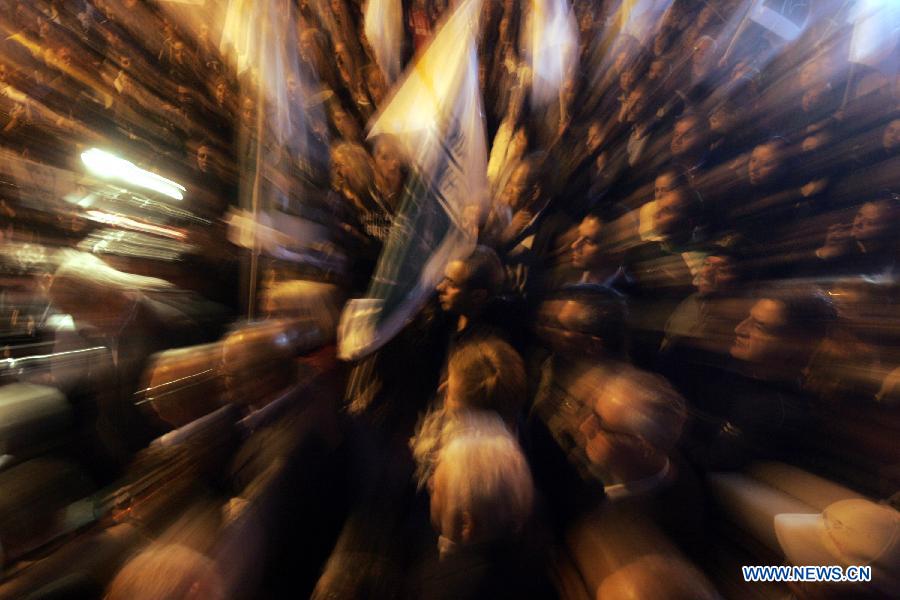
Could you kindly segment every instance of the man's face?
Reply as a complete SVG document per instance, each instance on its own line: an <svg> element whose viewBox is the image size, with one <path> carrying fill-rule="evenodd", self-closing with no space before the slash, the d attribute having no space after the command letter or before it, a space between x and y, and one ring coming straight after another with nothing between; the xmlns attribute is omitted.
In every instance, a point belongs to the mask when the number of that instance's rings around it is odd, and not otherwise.
<svg viewBox="0 0 900 600"><path fill-rule="evenodd" d="M522 208L529 193L530 168L528 164L522 163L513 172L508 181L500 198L500 202L514 210L518 210Z"/></svg>
<svg viewBox="0 0 900 600"><path fill-rule="evenodd" d="M712 67L715 56L713 52L714 42L708 38L703 38L696 43L692 59L694 73L698 75L705 74Z"/></svg>
<svg viewBox="0 0 900 600"><path fill-rule="evenodd" d="M697 127L697 119L694 117L689 117L680 120L676 123L673 132L670 147L671 152L673 156L683 156L697 151L703 141Z"/></svg>
<svg viewBox="0 0 900 600"><path fill-rule="evenodd" d="M556 354L563 356L583 358L594 355L603 349L603 341L598 337L582 331L585 318L585 308L579 301L554 299L543 302L540 307L537 319L537 333L540 340Z"/></svg>
<svg viewBox="0 0 900 600"><path fill-rule="evenodd" d="M71 52L68 47L63 46L58 49L57 54L57 61L61 64L68 66L71 66L72 60Z"/></svg>
<svg viewBox="0 0 900 600"><path fill-rule="evenodd" d="M787 324L784 304L770 299L761 299L754 304L748 317L735 328L735 340L730 350L731 355L737 359L754 363L773 363L781 358L787 356L790 345L784 333L784 329Z"/></svg>
<svg viewBox="0 0 900 600"><path fill-rule="evenodd" d="M702 296L707 296L714 293L719 292L732 286L736 280L736 273L733 264L729 258L721 256L708 256L704 261L697 280L697 285L698 293Z"/></svg>
<svg viewBox="0 0 900 600"><path fill-rule="evenodd" d="M632 89L636 81L635 71L629 68L622 71L619 78L619 84L621 90L627 92Z"/></svg>
<svg viewBox="0 0 900 600"><path fill-rule="evenodd" d="M216 101L220 104L224 104L226 100L227 94L227 84L224 82L218 82L215 87L215 97Z"/></svg>
<svg viewBox="0 0 900 600"><path fill-rule="evenodd" d="M802 153L811 153L821 148L827 143L828 139L826 135L820 133L818 134L810 135L803 139L801 146Z"/></svg>
<svg viewBox="0 0 900 600"><path fill-rule="evenodd" d="M606 168L608 161L608 155L606 151L603 151L598 154L594 162L594 177L601 176Z"/></svg>
<svg viewBox="0 0 900 600"><path fill-rule="evenodd" d="M596 267L603 257L603 253L601 247L601 240L602 222L598 219L589 217L584 219L578 227L578 236L571 246L573 266L577 269L586 270Z"/></svg>
<svg viewBox="0 0 900 600"><path fill-rule="evenodd" d="M208 172L210 165L211 158L210 154L211 154L209 147L205 146L200 146L197 151L197 165L199 170L204 173Z"/></svg>
<svg viewBox="0 0 900 600"><path fill-rule="evenodd" d="M890 214L890 210L887 204L883 202L870 202L861 206L854 219L852 230L852 235L855 240L862 242L868 242L884 238L891 229L893 220Z"/></svg>
<svg viewBox="0 0 900 600"><path fill-rule="evenodd" d="M664 237L670 237L674 234L687 227L684 212L684 208L685 204L683 191L675 189L663 194L657 201L657 211L655 217L655 227L657 232Z"/></svg>
<svg viewBox="0 0 900 600"><path fill-rule="evenodd" d="M892 150L900 146L900 119L894 119L885 128L882 138L882 145L885 150Z"/></svg>
<svg viewBox="0 0 900 600"><path fill-rule="evenodd" d="M191 94L190 89L185 86L177 86L177 96L180 106L183 108L189 107L192 103L192 98Z"/></svg>
<svg viewBox="0 0 900 600"><path fill-rule="evenodd" d="M294 76L288 76L285 81L288 100L292 103L296 103L300 101L299 95L300 91L299 81Z"/></svg>
<svg viewBox="0 0 900 600"><path fill-rule="evenodd" d="M823 83L813 85L813 86L804 91L801 98L801 107L803 111L808 112L819 106L824 98L828 89L827 85Z"/></svg>
<svg viewBox="0 0 900 600"><path fill-rule="evenodd" d="M603 140L603 136L601 124L596 121L590 123L588 130L587 139L587 148L589 153L594 153L599 147Z"/></svg>
<svg viewBox="0 0 900 600"><path fill-rule="evenodd" d="M770 181L777 173L781 165L781 159L778 147L772 144L766 144L755 147L751 154L748 166L748 174L751 185L759 185Z"/></svg>
<svg viewBox="0 0 900 600"><path fill-rule="evenodd" d="M173 61L177 63L182 63L184 60L184 54L185 50L184 43L180 41L173 43L172 49Z"/></svg>
<svg viewBox="0 0 900 600"><path fill-rule="evenodd" d="M402 177L402 169L403 161L401 152L398 146L393 142L389 140L382 140L378 144L375 150L375 154L374 159L376 171L384 180L392 185L398 185Z"/></svg>
<svg viewBox="0 0 900 600"><path fill-rule="evenodd" d="M628 413L630 407L612 396L609 390L605 390L595 396L592 414L579 426L584 439L584 448L589 460L604 471L614 471L624 463L633 463L633 457L644 454L646 446L639 437L632 434L628 427L629 420Z"/></svg>
<svg viewBox="0 0 900 600"><path fill-rule="evenodd" d="M359 138L359 130L355 121L341 108L336 107L332 109L332 118L336 129L340 134L343 139L350 141L355 140Z"/></svg>
<svg viewBox="0 0 900 600"><path fill-rule="evenodd" d="M674 173L666 172L656 177L654 185L654 200L658 202L662 197L675 189L676 178Z"/></svg>
<svg viewBox="0 0 900 600"><path fill-rule="evenodd" d="M380 104L386 96L387 90L384 78L378 69L370 69L367 79L367 85L369 93L375 103L376 104Z"/></svg>
<svg viewBox="0 0 900 600"><path fill-rule="evenodd" d="M469 292L467 288L468 270L463 261L457 260L451 262L446 269L444 278L437 288L439 302L443 311L455 314L466 314L470 305Z"/></svg>
<svg viewBox="0 0 900 600"><path fill-rule="evenodd" d="M731 130L734 123L734 114L728 109L724 107L720 107L710 115L709 122L710 130L718 134L723 134L727 133Z"/></svg>
<svg viewBox="0 0 900 600"><path fill-rule="evenodd" d="M640 117L646 106L647 96L646 92L642 87L638 87L629 93L625 103L625 113L624 115L626 122L633 124L638 122Z"/></svg>
<svg viewBox="0 0 900 600"><path fill-rule="evenodd" d="M245 98L242 103L242 116L245 124L252 124L255 119L255 106L254 101L250 98Z"/></svg>
<svg viewBox="0 0 900 600"><path fill-rule="evenodd" d="M301 58L304 62L311 63L314 49L314 41L311 35L305 32L300 38L299 45L299 53Z"/></svg>
<svg viewBox="0 0 900 600"><path fill-rule="evenodd" d="M333 189L337 191L343 191L347 182L346 175L349 166L349 162L343 153L336 153L332 155L331 168L331 184Z"/></svg>
<svg viewBox="0 0 900 600"><path fill-rule="evenodd" d="M665 69L666 63L662 60L653 60L650 65L647 76L650 81L657 81L662 79Z"/></svg>

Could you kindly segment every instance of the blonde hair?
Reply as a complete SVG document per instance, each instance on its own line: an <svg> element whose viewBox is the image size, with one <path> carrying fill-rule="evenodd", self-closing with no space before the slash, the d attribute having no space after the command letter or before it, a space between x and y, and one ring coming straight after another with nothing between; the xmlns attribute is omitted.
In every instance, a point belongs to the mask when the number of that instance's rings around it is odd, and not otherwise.
<svg viewBox="0 0 900 600"><path fill-rule="evenodd" d="M490 338L482 340L469 342L456 348L451 355L447 369L461 384L457 386L460 396L455 400L467 408L496 411L508 423L514 422L524 402L526 391L526 379L523 360L517 352L506 342L498 338Z"/></svg>
<svg viewBox="0 0 900 600"><path fill-rule="evenodd" d="M458 416L453 424L454 433L439 452L435 477L443 482L441 528L445 536L453 523L461 521L464 513L470 517L476 540L489 540L520 533L533 513L534 489L531 473L522 451L511 432L496 415L482 412L472 412Z"/></svg>
<svg viewBox="0 0 900 600"><path fill-rule="evenodd" d="M373 187L375 179L374 163L366 148L357 143L349 142L338 142L331 147L331 157L332 163L341 160L352 166L344 174L347 188L355 197L351 199L362 204L360 208L366 210L373 209L365 203Z"/></svg>

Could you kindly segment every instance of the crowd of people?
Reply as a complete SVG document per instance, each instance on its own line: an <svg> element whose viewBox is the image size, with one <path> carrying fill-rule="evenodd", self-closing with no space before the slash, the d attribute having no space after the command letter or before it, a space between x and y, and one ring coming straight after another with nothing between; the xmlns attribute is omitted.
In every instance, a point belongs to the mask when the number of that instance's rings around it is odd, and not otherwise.
<svg viewBox="0 0 900 600"><path fill-rule="evenodd" d="M417 177L410 151L392 135L365 136L399 82L395 66L379 64L365 29L366 4L353 0L283 2L296 68L284 80L293 140L273 129L274 101L255 70L239 70L238 49L218 41L226 3L212 0L192 10L153 0L0 1L0 230L4 338L0 422L0 597L245 598L311 596L317 598L596 598L895 597L900 591L900 445L900 305L897 301L900 215L900 80L895 32L859 48L863 2L786 3L775 27L749 1L572 2L567 15L577 50L554 99L538 107L528 41L540 3L484 0L476 39L490 197L467 215L474 251L448 263L433 295L393 339L356 361L337 359L338 322L346 300L365 296ZM79 155L91 147L111 148L148 171L186 184L185 209L118 190L103 219L95 206L62 198L61 180L86 197ZM741 580L739 564L870 565L872 582L766 588ZM399 63L411 67L458 3L436 0L404 0ZM281 236L264 248L229 244L228 217L240 208L264 215ZM875 19L897 18L895 9L871 5ZM239 311L258 318L234 323Z"/></svg>

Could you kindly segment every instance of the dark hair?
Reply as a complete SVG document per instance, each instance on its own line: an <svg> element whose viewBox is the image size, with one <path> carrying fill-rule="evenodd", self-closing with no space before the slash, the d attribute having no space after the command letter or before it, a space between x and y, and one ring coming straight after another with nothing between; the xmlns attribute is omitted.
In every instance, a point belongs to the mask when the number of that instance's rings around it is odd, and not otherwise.
<svg viewBox="0 0 900 600"><path fill-rule="evenodd" d="M505 273L501 262L495 251L488 246L478 245L464 261L467 270L466 287L470 289L483 289L487 291L489 297L495 297L501 292L505 281Z"/></svg>
<svg viewBox="0 0 900 600"><path fill-rule="evenodd" d="M577 332L593 336L602 340L604 349L611 354L618 354L623 352L626 346L626 330L627 306L625 296L605 285L582 283L565 287L553 296L553 300L573 301L579 304L583 309L577 324Z"/></svg>
<svg viewBox="0 0 900 600"><path fill-rule="evenodd" d="M818 288L807 286L778 286L761 289L756 295L758 299L768 299L779 303L783 306L785 311L786 329L810 340L815 340L823 338L829 333L832 326L836 321L837 313L830 299Z"/></svg>
<svg viewBox="0 0 900 600"><path fill-rule="evenodd" d="M691 183L689 178L685 172L675 166L670 166L657 174L657 177L668 174L673 174L673 182L672 189L682 195L683 204L681 210L685 218L695 221L699 220L703 217L704 207L703 198L699 192Z"/></svg>

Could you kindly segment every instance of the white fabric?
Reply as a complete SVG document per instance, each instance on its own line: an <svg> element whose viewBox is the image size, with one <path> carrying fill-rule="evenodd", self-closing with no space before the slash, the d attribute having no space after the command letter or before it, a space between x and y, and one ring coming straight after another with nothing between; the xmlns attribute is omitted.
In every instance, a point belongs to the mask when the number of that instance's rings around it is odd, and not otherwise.
<svg viewBox="0 0 900 600"><path fill-rule="evenodd" d="M364 16L364 30L377 62L384 75L386 83L390 85L399 78L401 65L401 52L404 34L402 8L400 0L369 0L366 5Z"/></svg>
<svg viewBox="0 0 900 600"><path fill-rule="evenodd" d="M900 34L900 3L895 0L858 0L848 19L854 25L849 50L849 61L877 68L893 57Z"/></svg>
<svg viewBox="0 0 900 600"><path fill-rule="evenodd" d="M357 359L376 349L394 336L424 304L442 278L447 263L470 254L477 240L468 224L472 214L483 214L489 199L487 177L487 153L481 96L478 79L476 39L483 0L463 0L447 18L426 50L408 70L406 76L389 103L371 125L369 137L391 133L404 147L412 162L415 176L430 185L427 198L416 198L428 202L436 201L452 222L421 266L416 282L394 280L392 275L377 271L374 279L389 283L396 290L406 288L402 302L386 315L384 298L354 299L346 305L339 328L338 354L341 359ZM415 238L421 239L435 232L404 230L407 215L398 215L394 222L386 252L390 245Z"/></svg>
<svg viewBox="0 0 900 600"><path fill-rule="evenodd" d="M526 15L526 25L523 29L523 45L530 63L532 72L532 105L540 107L544 107L554 101L558 101L560 88L567 77L573 73L578 59L578 28L574 13L566 0L532 0Z"/></svg>

